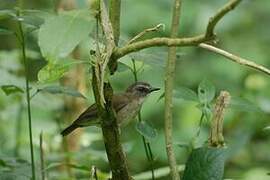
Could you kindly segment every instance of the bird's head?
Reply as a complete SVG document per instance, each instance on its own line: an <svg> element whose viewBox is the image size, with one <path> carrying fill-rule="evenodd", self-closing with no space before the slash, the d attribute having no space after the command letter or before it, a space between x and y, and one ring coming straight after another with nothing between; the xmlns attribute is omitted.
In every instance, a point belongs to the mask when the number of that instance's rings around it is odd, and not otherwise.
<svg viewBox="0 0 270 180"><path fill-rule="evenodd" d="M140 97L144 97L151 93L151 92L160 90L160 88L156 88L152 87L149 83L143 82L137 82L133 84L128 87L126 91L128 93L130 93L135 96Z"/></svg>

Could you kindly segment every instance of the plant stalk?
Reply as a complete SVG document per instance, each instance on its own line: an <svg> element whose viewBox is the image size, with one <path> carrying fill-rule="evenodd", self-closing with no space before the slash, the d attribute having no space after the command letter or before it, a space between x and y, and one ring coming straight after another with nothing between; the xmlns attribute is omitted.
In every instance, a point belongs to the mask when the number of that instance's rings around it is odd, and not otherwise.
<svg viewBox="0 0 270 180"><path fill-rule="evenodd" d="M172 115L173 111L173 104L172 100L173 94L173 88L175 72L176 56L176 47L170 47L169 50L168 54L168 58L166 67L165 84L165 116L164 114L165 135L166 147L171 176L172 180L180 180L180 176L178 172L176 158L173 149L172 125L173 121ZM181 0L175 0L172 18L171 33L170 37L172 38L176 38L178 33L179 19L180 18Z"/></svg>
<svg viewBox="0 0 270 180"><path fill-rule="evenodd" d="M23 62L25 70L25 82L26 90L27 108L28 119L29 133L30 146L31 164L32 176L32 180L34 180L36 179L35 174L35 170L34 151L33 146L32 129L32 125L31 108L30 97L29 86L29 82L28 75L29 69L28 62L26 57L25 42L25 38L23 30L21 21L18 21L20 39L19 39L21 47L22 53ZM20 9L17 13L17 16L20 16Z"/></svg>

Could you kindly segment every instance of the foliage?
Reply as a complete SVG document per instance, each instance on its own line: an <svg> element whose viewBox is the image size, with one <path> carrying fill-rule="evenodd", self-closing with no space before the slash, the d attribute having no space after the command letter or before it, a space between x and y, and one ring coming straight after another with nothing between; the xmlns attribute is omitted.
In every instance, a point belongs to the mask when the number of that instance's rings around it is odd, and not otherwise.
<svg viewBox="0 0 270 180"><path fill-rule="evenodd" d="M26 130L26 111L24 101L19 97L25 92L23 79L24 75L18 44L15 40L16 34L16 22L21 21L26 35L26 49L30 66L30 86L31 94L39 93L31 100L33 112L33 133L35 154L38 154L38 133L44 131L44 150L46 165L46 174L53 179L65 179L69 177L64 169L70 165L77 179L89 179L91 166L97 166L99 179L108 178L109 171L100 131L93 127L86 128L81 137L77 140L81 153L64 153L59 133L67 121L72 121L75 117L71 117L65 122L61 114L74 111L70 109L65 109L66 96L58 96L58 94L68 95L71 101L87 99L93 103L93 94L89 91L83 95L72 85L63 85L58 82L76 66L88 63L89 51L95 44L92 39L92 33L95 23L91 11L79 8L88 6L82 1L76 1L79 7L75 10L61 12L55 15L51 2L27 0L24 3L21 17L16 17L13 1L5 2L0 11L0 87L0 145L0 178L29 178L30 170L28 147L28 134ZM224 60L223 58L195 48L180 48L178 52L174 93L174 133L175 145L187 147L194 142L200 118L205 120L195 144L200 147L207 141L208 126L216 93L222 90L228 90L232 96L231 104L225 116L224 127L226 142L228 149L227 163L231 165L225 167L224 177L231 178L239 177L247 180L260 179L265 180L269 178L269 142L270 84L267 76ZM269 67L269 52L267 48L270 40L268 29L270 25L268 20L269 14L268 7L270 2L260 2L246 1L222 21L216 32L221 41L218 45ZM146 101L142 109L142 115L147 122L134 123L121 130L121 136L129 162L132 174L138 174L138 179L151 179L150 166L146 162L140 136L136 129L150 142L155 156L154 166L156 179L167 179L168 173L168 167L162 169L167 162L163 134L163 110L162 93L151 95ZM164 23L166 27L164 31L151 33L145 37L168 35L171 10L171 2L157 0L147 1L123 1L122 8L121 32L120 45L124 44L133 37L144 29L151 27L155 24ZM156 86L163 87L164 67L167 52L166 48L154 48L150 51L146 49L119 60L117 73L109 79L116 91L123 91L133 80L133 74L126 70L133 68L128 59L133 58L138 66L138 80L146 81ZM184 1L180 35L190 36L204 30L208 18L225 1L207 1L203 5L195 1ZM179 164L185 164L189 154L182 148L177 148L176 153ZM68 156L75 161L67 165L63 160ZM72 53L77 46L80 57L74 57ZM18 154L15 153L14 147L18 147ZM23 112L19 111L19 106L23 106ZM205 173L212 168L207 167L205 171L201 169ZM223 161L210 161L215 164ZM183 175L183 165L180 171ZM89 78L85 81L89 85ZM196 172L200 171L194 166ZM85 73L88 78L90 73ZM38 165L40 159L36 159Z"/></svg>

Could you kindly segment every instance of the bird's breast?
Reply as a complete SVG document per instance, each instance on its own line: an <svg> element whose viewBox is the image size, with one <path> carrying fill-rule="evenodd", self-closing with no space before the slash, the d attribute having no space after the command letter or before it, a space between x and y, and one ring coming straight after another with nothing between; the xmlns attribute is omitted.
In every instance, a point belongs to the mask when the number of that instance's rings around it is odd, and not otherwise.
<svg viewBox="0 0 270 180"><path fill-rule="evenodd" d="M143 103L144 99L145 98L141 98L137 100L134 100L129 103L117 113L117 120L120 125L123 126L127 125L130 121L134 119L138 113Z"/></svg>

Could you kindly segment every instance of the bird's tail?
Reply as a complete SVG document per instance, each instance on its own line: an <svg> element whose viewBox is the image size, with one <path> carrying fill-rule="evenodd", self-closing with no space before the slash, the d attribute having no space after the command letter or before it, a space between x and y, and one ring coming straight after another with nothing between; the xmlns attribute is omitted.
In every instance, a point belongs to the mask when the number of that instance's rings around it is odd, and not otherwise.
<svg viewBox="0 0 270 180"><path fill-rule="evenodd" d="M73 124L69 126L60 133L62 134L60 135L65 136L69 134L75 130L75 129L79 127L78 125L74 124Z"/></svg>

